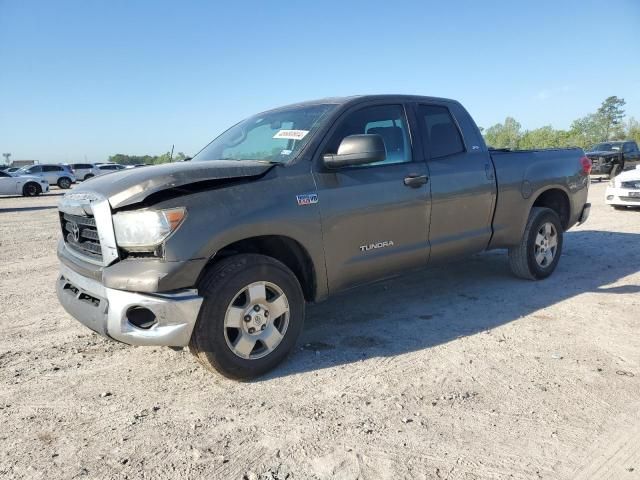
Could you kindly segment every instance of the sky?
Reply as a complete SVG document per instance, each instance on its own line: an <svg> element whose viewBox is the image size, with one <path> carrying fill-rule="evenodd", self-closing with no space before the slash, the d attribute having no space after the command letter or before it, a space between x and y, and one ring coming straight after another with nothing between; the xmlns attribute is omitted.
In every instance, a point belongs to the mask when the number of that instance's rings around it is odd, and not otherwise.
<svg viewBox="0 0 640 480"><path fill-rule="evenodd" d="M512 115L527 129L548 125L566 129L574 119L595 111L605 98L614 94L627 100L626 114L640 119L640 0L432 1L351 1L285 2L121 0L0 0L0 153L10 152L12 160L31 159L47 162L105 161L111 154L156 155L174 149L192 155L229 126L257 112L293 102L331 96L377 93L401 93L448 97L461 101L480 125L486 128Z"/></svg>

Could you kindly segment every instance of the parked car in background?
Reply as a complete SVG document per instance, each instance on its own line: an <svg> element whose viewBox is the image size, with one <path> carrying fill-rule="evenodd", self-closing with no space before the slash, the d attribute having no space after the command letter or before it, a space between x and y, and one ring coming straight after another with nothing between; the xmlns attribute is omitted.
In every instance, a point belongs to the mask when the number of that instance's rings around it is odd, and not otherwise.
<svg viewBox="0 0 640 480"><path fill-rule="evenodd" d="M23 170L21 167L9 167L4 170L4 171L12 175L15 174L19 174L19 172Z"/></svg>
<svg viewBox="0 0 640 480"><path fill-rule="evenodd" d="M98 171L98 175L100 175L126 169L124 165L112 163L106 163L104 164L96 164L96 167Z"/></svg>
<svg viewBox="0 0 640 480"><path fill-rule="evenodd" d="M609 178L613 178L620 173L625 170L633 169L636 165L640 164L640 149L635 141L614 141L612 142L605 142L594 145L585 155L592 161L592 175L596 176L601 175Z"/></svg>
<svg viewBox="0 0 640 480"><path fill-rule="evenodd" d="M88 179L100 174L100 172L94 164L88 163L73 163L68 165L78 180L83 181L88 180Z"/></svg>
<svg viewBox="0 0 640 480"><path fill-rule="evenodd" d="M12 195L35 196L41 193L49 191L49 184L46 179L33 176L14 176L4 171L0 171L0 195Z"/></svg>
<svg viewBox="0 0 640 480"><path fill-rule="evenodd" d="M27 167L20 170L19 175L22 176L26 175L38 177L47 180L50 185L54 184L63 189L67 189L71 187L72 184L76 182L76 176L71 172L70 168L63 165L43 164L38 164Z"/></svg>
<svg viewBox="0 0 640 480"><path fill-rule="evenodd" d="M635 169L623 172L614 178L610 180L609 185L605 193L605 202L617 209L625 209L628 207L640 207L640 165L636 165Z"/></svg>
<svg viewBox="0 0 640 480"><path fill-rule="evenodd" d="M147 166L147 164L135 164L133 165L126 165L125 168L128 169L137 168Z"/></svg>

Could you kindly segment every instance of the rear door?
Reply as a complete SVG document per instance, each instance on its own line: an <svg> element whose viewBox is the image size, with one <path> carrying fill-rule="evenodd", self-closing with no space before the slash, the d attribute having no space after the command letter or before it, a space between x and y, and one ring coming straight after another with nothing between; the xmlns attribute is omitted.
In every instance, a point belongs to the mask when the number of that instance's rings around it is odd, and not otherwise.
<svg viewBox="0 0 640 480"><path fill-rule="evenodd" d="M44 174L44 178L52 185L56 184L59 178L62 171L62 168L56 165L43 165L42 168Z"/></svg>
<svg viewBox="0 0 640 480"><path fill-rule="evenodd" d="M426 264L429 252L428 238L429 199L426 166L421 155L415 155L404 104L372 104L355 107L343 114L329 132L316 160L314 176L317 187L317 199L320 206L329 288L332 293L353 286ZM387 153L386 161L332 170L326 168L322 162L322 153L336 153L342 139L353 134L379 134L384 140Z"/></svg>
<svg viewBox="0 0 640 480"><path fill-rule="evenodd" d="M496 183L493 164L488 152L480 145L467 145L457 120L448 103L416 104L416 110L422 144L430 175L431 200L432 204L429 239L431 250L431 258L435 260L482 251L489 243L492 233L492 218L496 195ZM460 106L460 115L468 115Z"/></svg>

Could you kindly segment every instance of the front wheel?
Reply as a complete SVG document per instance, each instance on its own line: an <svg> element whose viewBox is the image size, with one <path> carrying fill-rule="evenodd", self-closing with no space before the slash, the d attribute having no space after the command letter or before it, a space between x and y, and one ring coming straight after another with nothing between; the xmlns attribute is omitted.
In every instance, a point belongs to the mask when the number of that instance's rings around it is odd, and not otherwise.
<svg viewBox="0 0 640 480"><path fill-rule="evenodd" d="M546 278L553 273L559 261L562 252L563 240L563 231L560 219L555 211L547 208L535 207L531 210L520 244L508 250L510 268L515 275L521 278L535 280Z"/></svg>
<svg viewBox="0 0 640 480"><path fill-rule="evenodd" d="M227 258L212 266L200 283L199 292L204 299L190 342L190 350L205 367L215 370L229 378L248 379L262 375L277 366L291 351L302 329L304 318L304 299L300 285L294 274L282 263L270 257L254 254L242 254Z"/></svg>
<svg viewBox="0 0 640 480"><path fill-rule="evenodd" d="M40 194L41 192L41 188L35 183L28 183L24 185L23 190L23 196L30 197L36 196Z"/></svg>

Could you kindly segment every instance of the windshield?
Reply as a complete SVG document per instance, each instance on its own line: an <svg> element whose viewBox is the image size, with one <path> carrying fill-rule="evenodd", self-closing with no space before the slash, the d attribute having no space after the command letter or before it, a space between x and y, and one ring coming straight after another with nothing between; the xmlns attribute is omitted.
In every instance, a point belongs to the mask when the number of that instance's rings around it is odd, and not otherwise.
<svg viewBox="0 0 640 480"><path fill-rule="evenodd" d="M330 104L319 104L315 105L294 107L261 114L251 117L237 124L215 139L195 156L192 161L227 160L255 160L273 163L284 163L295 158L329 114L338 105Z"/></svg>
<svg viewBox="0 0 640 480"><path fill-rule="evenodd" d="M619 151L621 147L621 144L605 143L602 143L594 145L591 151Z"/></svg>

